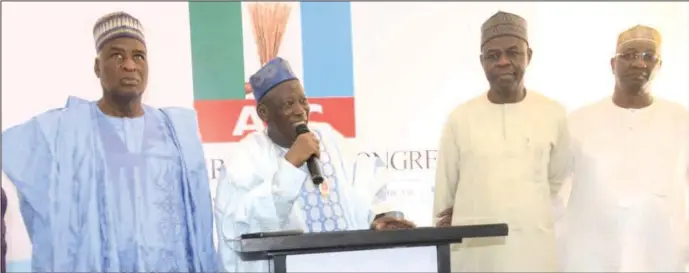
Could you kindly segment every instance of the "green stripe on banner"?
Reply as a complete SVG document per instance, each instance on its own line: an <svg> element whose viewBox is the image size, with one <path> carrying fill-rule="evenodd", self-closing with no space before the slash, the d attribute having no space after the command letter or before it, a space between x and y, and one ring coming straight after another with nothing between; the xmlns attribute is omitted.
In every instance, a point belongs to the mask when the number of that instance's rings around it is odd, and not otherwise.
<svg viewBox="0 0 689 273"><path fill-rule="evenodd" d="M241 2L190 2L189 6L194 94L194 100L225 100L244 99L244 68L243 47L242 14Z"/></svg>

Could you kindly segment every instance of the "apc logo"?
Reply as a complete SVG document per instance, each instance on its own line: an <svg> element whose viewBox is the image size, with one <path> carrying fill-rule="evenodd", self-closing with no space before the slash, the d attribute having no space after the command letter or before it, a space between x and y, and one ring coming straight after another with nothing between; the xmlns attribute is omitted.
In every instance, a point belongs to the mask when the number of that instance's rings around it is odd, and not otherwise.
<svg viewBox="0 0 689 273"><path fill-rule="evenodd" d="M244 71L244 39L242 23L243 10L241 2L189 2L195 109L196 107L202 139L206 143L237 142L251 132L264 129L264 125L257 114L253 97L245 93L245 80L253 71ZM355 123L352 48L351 31L351 15L349 2L302 2L297 4L300 10L303 75L301 80L310 103L312 121L329 123L346 138L355 138Z"/></svg>

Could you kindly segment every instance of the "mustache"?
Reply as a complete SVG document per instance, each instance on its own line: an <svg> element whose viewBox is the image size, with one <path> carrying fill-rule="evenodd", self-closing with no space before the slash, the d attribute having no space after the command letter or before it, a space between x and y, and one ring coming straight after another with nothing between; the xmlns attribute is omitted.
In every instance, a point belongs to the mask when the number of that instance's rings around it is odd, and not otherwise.
<svg viewBox="0 0 689 273"><path fill-rule="evenodd" d="M293 127L295 127L295 128L300 125L304 125L308 124L308 117L304 116L304 117L296 119L295 120L291 122Z"/></svg>
<svg viewBox="0 0 689 273"><path fill-rule="evenodd" d="M623 74L624 77L642 77L647 79L650 77L650 73L646 71L635 71L633 72L628 72Z"/></svg>

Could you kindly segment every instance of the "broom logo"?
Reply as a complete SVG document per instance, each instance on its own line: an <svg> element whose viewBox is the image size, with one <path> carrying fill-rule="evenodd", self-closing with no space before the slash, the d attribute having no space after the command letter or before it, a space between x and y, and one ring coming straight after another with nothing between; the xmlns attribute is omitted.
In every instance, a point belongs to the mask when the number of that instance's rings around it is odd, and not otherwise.
<svg viewBox="0 0 689 273"><path fill-rule="evenodd" d="M261 67L271 60L277 57L278 53L284 34L291 10L290 4L276 3L250 3L248 7L253 28L254 40L256 44ZM245 85L245 96L248 100L253 97L252 89L248 81Z"/></svg>

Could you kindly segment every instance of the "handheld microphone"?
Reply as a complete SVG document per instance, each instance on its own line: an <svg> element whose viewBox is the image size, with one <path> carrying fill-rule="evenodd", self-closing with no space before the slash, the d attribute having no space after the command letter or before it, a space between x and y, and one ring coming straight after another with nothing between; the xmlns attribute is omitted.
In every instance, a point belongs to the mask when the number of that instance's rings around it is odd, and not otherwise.
<svg viewBox="0 0 689 273"><path fill-rule="evenodd" d="M313 155L307 160L306 164L313 182L316 186L320 185L325 179L322 177L320 168L316 161L315 155ZM296 126L296 131L297 135L299 135L310 132L306 124L302 123Z"/></svg>

